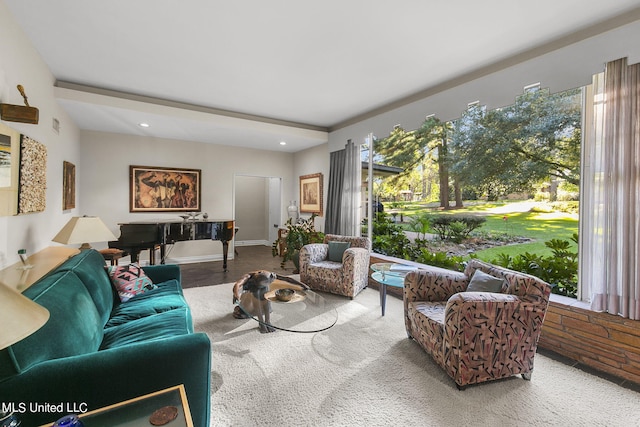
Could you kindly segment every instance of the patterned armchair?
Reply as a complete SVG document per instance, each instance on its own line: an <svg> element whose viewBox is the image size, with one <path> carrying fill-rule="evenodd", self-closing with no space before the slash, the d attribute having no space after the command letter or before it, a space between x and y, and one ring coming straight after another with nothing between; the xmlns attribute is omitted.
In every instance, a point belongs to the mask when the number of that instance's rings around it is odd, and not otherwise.
<svg viewBox="0 0 640 427"><path fill-rule="evenodd" d="M455 382L459 390L468 385L521 374L524 379L530 380L539 337L548 304L551 287L545 282L533 276L485 263L478 260L471 260L463 273L435 268L408 273L404 285L404 302L405 324L407 332L446 372ZM503 280L501 293L479 292L465 292L476 269Z"/></svg>
<svg viewBox="0 0 640 427"><path fill-rule="evenodd" d="M326 234L322 244L307 244L300 250L300 280L312 289L347 296L353 298L368 285L368 274L371 244L370 238L362 237L355 237ZM329 242L350 242L350 247L345 250L342 256L341 262L329 260Z"/></svg>

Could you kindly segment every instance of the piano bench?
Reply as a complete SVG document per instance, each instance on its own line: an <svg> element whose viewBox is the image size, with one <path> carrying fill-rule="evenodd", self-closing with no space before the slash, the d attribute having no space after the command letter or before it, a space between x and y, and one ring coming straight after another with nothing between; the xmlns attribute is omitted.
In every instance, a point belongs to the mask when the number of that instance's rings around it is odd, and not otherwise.
<svg viewBox="0 0 640 427"><path fill-rule="evenodd" d="M111 248L103 249L99 251L105 260L110 262L110 265L114 266L118 265L118 260L123 257L129 254L124 251L119 249Z"/></svg>

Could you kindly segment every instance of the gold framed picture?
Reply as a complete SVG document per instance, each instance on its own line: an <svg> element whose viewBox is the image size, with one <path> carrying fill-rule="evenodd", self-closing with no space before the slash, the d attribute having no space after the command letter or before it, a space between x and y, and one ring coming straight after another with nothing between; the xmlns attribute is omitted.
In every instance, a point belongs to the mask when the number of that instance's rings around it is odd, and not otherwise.
<svg viewBox="0 0 640 427"><path fill-rule="evenodd" d="M301 176L300 177L300 213L315 213L321 217L323 213L323 175L319 173Z"/></svg>
<svg viewBox="0 0 640 427"><path fill-rule="evenodd" d="M67 210L75 208L75 165L72 163L63 160L63 210Z"/></svg>
<svg viewBox="0 0 640 427"><path fill-rule="evenodd" d="M186 169L138 166L131 165L130 170L130 212L199 212L201 208L201 169Z"/></svg>

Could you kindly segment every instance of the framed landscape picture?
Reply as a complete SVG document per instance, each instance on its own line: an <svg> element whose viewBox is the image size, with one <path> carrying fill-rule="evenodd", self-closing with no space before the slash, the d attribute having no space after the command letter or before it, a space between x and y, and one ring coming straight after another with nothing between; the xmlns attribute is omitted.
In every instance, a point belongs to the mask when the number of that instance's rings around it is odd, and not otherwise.
<svg viewBox="0 0 640 427"><path fill-rule="evenodd" d="M139 166L131 165L130 170L130 212L199 212L201 208L201 169L187 169Z"/></svg>
<svg viewBox="0 0 640 427"><path fill-rule="evenodd" d="M308 175L300 176L300 213L315 213L320 216L322 216L323 203L323 175L319 173Z"/></svg>

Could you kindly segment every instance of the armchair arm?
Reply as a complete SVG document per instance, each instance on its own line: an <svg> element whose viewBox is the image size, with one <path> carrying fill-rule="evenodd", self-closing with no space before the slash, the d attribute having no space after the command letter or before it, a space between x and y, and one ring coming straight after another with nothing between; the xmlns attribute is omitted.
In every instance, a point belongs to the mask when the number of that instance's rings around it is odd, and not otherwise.
<svg viewBox="0 0 640 427"><path fill-rule="evenodd" d="M528 302L515 295L483 292L461 292L453 296L448 300L445 310L445 320L443 340L445 359L443 363L450 376L461 386L493 378L499 378L513 374L530 372L533 368L533 361L545 314L545 306Z"/></svg>
<svg viewBox="0 0 640 427"><path fill-rule="evenodd" d="M368 280L370 253L368 249L357 247L345 249L342 260L342 278L346 288L347 288L346 283L352 284L352 290L346 293L353 297L368 285Z"/></svg>
<svg viewBox="0 0 640 427"><path fill-rule="evenodd" d="M300 255L299 259L300 271L302 275L306 274L306 269L309 264L315 263L327 259L328 255L328 244L316 243L314 244L308 244L302 247L300 251Z"/></svg>
<svg viewBox="0 0 640 427"><path fill-rule="evenodd" d="M357 248L349 248L344 251L342 260L343 268L342 267L343 277L354 277L354 272L363 270L368 277L368 268L370 253L367 249L355 247Z"/></svg>

